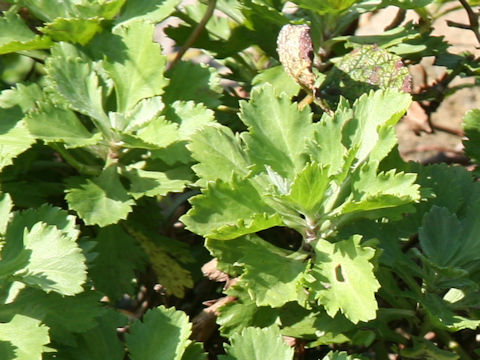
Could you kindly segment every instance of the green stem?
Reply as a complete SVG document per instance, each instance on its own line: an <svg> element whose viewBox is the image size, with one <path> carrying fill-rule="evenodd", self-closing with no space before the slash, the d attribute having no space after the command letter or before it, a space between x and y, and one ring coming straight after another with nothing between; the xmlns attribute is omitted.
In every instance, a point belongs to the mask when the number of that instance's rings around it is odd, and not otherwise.
<svg viewBox="0 0 480 360"><path fill-rule="evenodd" d="M195 42L199 37L203 31L207 23L212 16L216 5L216 0L208 0L208 6L206 11L200 22L198 24L185 43L177 53L175 58L169 66L168 69L171 69L179 62L186 52Z"/></svg>
<svg viewBox="0 0 480 360"><path fill-rule="evenodd" d="M453 351L459 355L462 360L473 360L471 356L465 351L459 343L455 340L446 332L442 330L436 329L435 332L438 338L447 345L450 350Z"/></svg>
<svg viewBox="0 0 480 360"><path fill-rule="evenodd" d="M87 165L80 162L65 149L63 145L57 144L50 144L51 147L60 154L63 159L80 173L85 175L94 176L98 176L101 172L101 168L96 166Z"/></svg>

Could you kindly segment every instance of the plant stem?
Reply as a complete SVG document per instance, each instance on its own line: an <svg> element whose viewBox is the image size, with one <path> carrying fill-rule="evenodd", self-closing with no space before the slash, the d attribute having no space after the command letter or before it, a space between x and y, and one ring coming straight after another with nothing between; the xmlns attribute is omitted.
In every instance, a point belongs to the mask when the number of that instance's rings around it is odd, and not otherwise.
<svg viewBox="0 0 480 360"><path fill-rule="evenodd" d="M448 333L442 330L436 329L435 332L439 339L441 339L448 347L451 350L458 354L462 360L473 360L471 356L466 352L458 342L453 339L452 338Z"/></svg>
<svg viewBox="0 0 480 360"><path fill-rule="evenodd" d="M478 42L480 43L479 23L478 18L478 14L475 13L466 0L459 0L462 5L463 6L467 13L470 25L470 30L474 33L476 37Z"/></svg>
<svg viewBox="0 0 480 360"><path fill-rule="evenodd" d="M98 176L101 172L100 167L88 165L84 164L79 161L66 150L62 145L58 144L49 144L53 149L58 152L63 159L80 173L85 175L94 176Z"/></svg>
<svg viewBox="0 0 480 360"><path fill-rule="evenodd" d="M207 23L213 14L216 4L216 0L208 0L208 6L206 11L200 22L198 23L196 27L187 40L177 53L176 56L170 65L169 64L168 70L172 69L181 59L189 48L194 44L204 30Z"/></svg>

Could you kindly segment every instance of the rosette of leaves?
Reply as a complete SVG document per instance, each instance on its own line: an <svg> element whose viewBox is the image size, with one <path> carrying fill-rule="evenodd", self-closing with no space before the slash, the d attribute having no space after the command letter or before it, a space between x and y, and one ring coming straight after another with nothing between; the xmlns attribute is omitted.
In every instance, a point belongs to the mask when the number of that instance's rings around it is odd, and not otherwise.
<svg viewBox="0 0 480 360"><path fill-rule="evenodd" d="M25 170L13 167L2 173L2 183L18 204L25 207L36 206L54 197L56 201L65 201L85 224L102 227L95 239L99 253L96 268L122 274L116 283L105 281L100 270L91 271L102 291L114 299L132 290L133 271L144 266L146 253L167 292L182 298L185 287L191 287L193 283L190 273L179 264L192 260L185 247L173 240L159 235L154 224L160 222L158 215L153 223L137 217L120 226L119 222L127 218L135 205L140 211L144 205L158 207L147 200L161 198L172 192L182 192L195 176L190 169L192 160L185 144L195 130L213 121L213 108L219 104L220 91L217 72L208 66L180 62L166 74L166 58L161 52L161 47L153 41L154 21L161 21L174 10L174 1L161 6L129 2L118 12L123 1L107 2L102 5L116 5L109 10L118 14L115 20L104 24L83 46L61 41L50 45L50 54L44 53L46 75L39 82L27 85L18 84L14 89L4 90L0 95L0 111L4 120L1 135L0 168L11 165L18 156L48 158L48 171L40 171L41 181L34 171L18 182L18 173ZM41 19L57 14L49 2L24 2L29 9ZM91 2L74 2L72 17L78 4L86 12L96 11L97 4L85 5ZM26 42L11 51L32 49ZM184 90L186 74L193 85ZM123 261L117 261L109 255L115 252ZM13 6L5 20L15 12ZM57 5L59 12L67 10ZM120 251L122 247L131 251Z"/></svg>
<svg viewBox="0 0 480 360"><path fill-rule="evenodd" d="M245 299L253 302L258 307L279 308L293 301L302 306L319 306L332 318L340 312L353 323L375 319L377 307L375 294L379 287L375 274L375 243L358 235L342 238L337 236L338 229L361 218L377 219L402 217L420 197L414 174L379 170L379 163L385 158L396 143L394 126L409 106L411 100L408 94L390 90L372 92L357 99L352 106L342 99L333 116L325 114L319 122L313 124L311 112L307 109L299 110L297 104L291 102L286 94L278 94L267 84L254 90L250 101L241 103L240 117L249 130L235 135L227 128L220 125L205 127L194 134L188 146L198 163L193 167L203 192L191 199L192 209L181 218L188 229L207 238L207 247L219 260L219 267L232 275L241 276L236 288L248 288ZM278 226L290 228L302 235L302 246L296 251L288 250L267 242L254 233Z"/></svg>

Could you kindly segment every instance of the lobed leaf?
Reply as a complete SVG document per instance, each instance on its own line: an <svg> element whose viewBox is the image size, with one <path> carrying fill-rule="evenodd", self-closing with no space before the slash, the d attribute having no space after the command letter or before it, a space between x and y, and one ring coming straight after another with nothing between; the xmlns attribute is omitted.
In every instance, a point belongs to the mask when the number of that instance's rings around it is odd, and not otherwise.
<svg viewBox="0 0 480 360"><path fill-rule="evenodd" d="M270 167L276 172L287 179L291 179L304 168L306 161L306 141L310 138L313 131L311 114L308 109L298 110L297 104L292 104L288 96L284 94L277 95L271 85L267 84L253 91L249 103L242 102L240 117L248 128L248 133L243 133L242 137L247 147L246 151L251 160L255 165L255 172L265 171L266 166Z"/></svg>
<svg viewBox="0 0 480 360"><path fill-rule="evenodd" d="M284 341L277 326L271 327L262 329L249 327L244 329L241 333L234 334L230 339L231 344L225 346L227 355L220 355L218 359L225 360L249 360L253 359L274 360L292 360L294 353L294 349L288 346Z"/></svg>
<svg viewBox="0 0 480 360"><path fill-rule="evenodd" d="M130 333L126 335L126 342L132 360L181 360L187 346L191 343L188 339L191 332L191 326L185 313L177 311L173 308L166 308L161 306L154 309L148 310L144 316L143 322L137 321L132 324L130 328Z"/></svg>
<svg viewBox="0 0 480 360"><path fill-rule="evenodd" d="M82 123L73 111L54 105L49 102L42 102L35 111L29 112L25 119L26 124L29 131L33 136L42 140L48 143L63 142L67 148L72 148L93 145L101 140L101 133L91 133Z"/></svg>
<svg viewBox="0 0 480 360"><path fill-rule="evenodd" d="M74 177L67 179L66 199L70 208L78 213L79 217L83 219L87 225L95 225L104 226L117 223L120 219L125 219L130 212L134 203L120 181L116 166L106 167L98 177L94 178Z"/></svg>
<svg viewBox="0 0 480 360"><path fill-rule="evenodd" d="M339 310L353 323L375 319L378 307L375 297L375 292L381 287L373 272L373 265L370 261L375 253L375 249L360 245L361 236L355 235L349 239L337 242L333 244L325 240L319 240L315 248L316 256L312 269L312 275L315 280L310 284L312 291L312 296L318 300L319 304L323 305L329 315L333 317Z"/></svg>
<svg viewBox="0 0 480 360"><path fill-rule="evenodd" d="M280 216L262 200L262 196L249 180L239 180L234 177L232 182L229 183L219 180L213 183L208 183L206 188L201 194L194 197L190 200L192 207L187 214L183 215L180 219L187 227L191 231L206 237L225 240L235 238L240 236L276 226L281 224Z"/></svg>
<svg viewBox="0 0 480 360"><path fill-rule="evenodd" d="M168 82L163 75L167 59L161 54L159 45L153 42L154 25L148 22L134 21L114 28L113 33L104 33L97 36L91 44L91 50L98 59L104 59L103 66L114 84L116 97L116 108L118 112L125 112L131 109L141 100L163 94L164 88ZM164 99L164 104L169 102Z"/></svg>
<svg viewBox="0 0 480 360"><path fill-rule="evenodd" d="M27 50L46 49L52 45L51 39L49 37L36 35L34 32L32 32L19 15L14 13L13 11L5 11L0 18L0 54L4 54Z"/></svg>
<svg viewBox="0 0 480 360"><path fill-rule="evenodd" d="M198 161L198 164L193 165L193 169L198 176L204 181L213 181L219 179L226 182L230 181L234 174L242 178L246 177L249 172L248 168L250 164L242 148L238 137L235 136L229 128L219 125L217 126L208 126L193 134L190 142L187 147L192 152L192 156Z"/></svg>
<svg viewBox="0 0 480 360"><path fill-rule="evenodd" d="M42 360L42 353L43 353L49 350L46 346L50 341L47 327L38 320L23 315L17 314L8 323L0 323L0 341L7 342L11 344L9 353L14 356L4 359L27 360ZM5 355L6 346L2 346L0 354Z"/></svg>

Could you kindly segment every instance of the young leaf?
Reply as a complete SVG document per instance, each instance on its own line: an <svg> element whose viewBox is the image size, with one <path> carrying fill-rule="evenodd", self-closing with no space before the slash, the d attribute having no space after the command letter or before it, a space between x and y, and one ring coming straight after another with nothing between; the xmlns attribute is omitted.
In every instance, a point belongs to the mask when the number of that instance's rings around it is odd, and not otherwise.
<svg viewBox="0 0 480 360"><path fill-rule="evenodd" d="M201 194L194 197L190 200L192 207L187 214L183 215L180 219L187 227L191 231L209 238L227 240L275 226L280 225L282 223L279 215L262 200L262 196L249 180L239 180L234 177L232 182L228 183L218 180L214 183L208 183L206 188Z"/></svg>
<svg viewBox="0 0 480 360"><path fill-rule="evenodd" d="M104 59L103 66L114 83L117 103L117 112L124 112L133 108L140 100L163 94L164 88L168 81L164 78L163 74L167 58L161 54L159 45L153 42L154 25L148 22L140 21L134 21L114 28L113 34L104 33L94 39L91 44L91 49L98 59Z"/></svg>
<svg viewBox="0 0 480 360"><path fill-rule="evenodd" d="M17 313L8 323L0 323L0 341L8 342L13 346L11 348L15 355L10 359L21 360L42 360L42 353L50 350L46 346L50 341L47 327L38 320Z"/></svg>
<svg viewBox="0 0 480 360"><path fill-rule="evenodd" d="M370 261L375 253L375 249L360 245L361 236L355 235L349 239L337 242L333 244L325 240L319 240L316 246L316 256L312 271L314 282L310 284L313 296L318 299L319 304L323 305L329 315L333 317L339 310L353 323L375 319L378 306L375 297L375 292L381 287L373 272L373 266Z"/></svg>
<svg viewBox="0 0 480 360"><path fill-rule="evenodd" d="M306 161L306 141L311 138L313 130L311 116L307 108L298 111L298 105L291 102L286 94L277 95L271 85L267 84L253 91L249 102L242 102L240 118L248 127L248 133L242 133L242 139L246 142L248 155L255 164L255 171L264 171L266 166L270 166L274 171L287 179L291 179L304 168Z"/></svg>
<svg viewBox="0 0 480 360"><path fill-rule="evenodd" d="M141 323L138 319L130 328L130 333L126 335L126 342L132 360L181 360L182 356L190 342L188 339L191 332L191 326L185 313L177 311L173 308L166 308L162 306L147 311Z"/></svg>
<svg viewBox="0 0 480 360"><path fill-rule="evenodd" d="M323 167L316 163L309 163L297 176L294 180L290 188L290 192L283 199L294 205L301 213L313 217L320 208L326 191L330 181L328 174L328 167Z"/></svg>
<svg viewBox="0 0 480 360"><path fill-rule="evenodd" d="M324 114L319 122L313 125L314 132L312 142L307 144L312 161L315 161L324 166L328 166L328 172L329 176L336 174L343 168L347 151L346 147L343 145L342 140L343 127L354 116L352 111L345 101L341 101L333 117Z"/></svg>
<svg viewBox="0 0 480 360"><path fill-rule="evenodd" d="M95 225L104 226L117 223L120 219L125 219L130 211L134 202L130 197L120 181L116 166L108 166L98 177L90 179L91 178L74 177L67 180L66 198L69 208L77 212L87 225Z"/></svg>
<svg viewBox="0 0 480 360"><path fill-rule="evenodd" d="M288 346L284 341L277 326L262 329L258 328L246 328L240 333L233 335L230 339L231 344L225 346L227 355L220 355L218 359L225 360L250 360L254 359L271 360L293 360L294 349Z"/></svg>

